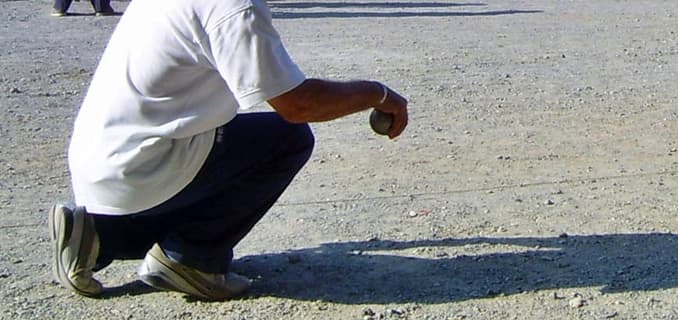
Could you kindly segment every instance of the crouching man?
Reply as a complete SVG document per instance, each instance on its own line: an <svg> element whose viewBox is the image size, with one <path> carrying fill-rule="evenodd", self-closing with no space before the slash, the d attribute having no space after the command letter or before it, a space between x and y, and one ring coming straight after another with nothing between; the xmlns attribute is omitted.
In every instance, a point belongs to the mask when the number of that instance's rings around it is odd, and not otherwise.
<svg viewBox="0 0 678 320"><path fill-rule="evenodd" d="M85 296L98 296L104 289L92 274L118 259L144 259L139 269L140 280L156 288L182 292L200 299L223 300L242 294L250 286L250 280L229 271L234 248L276 201L311 155L315 140L307 123L331 120L372 107L394 116L389 138L400 136L407 124L407 100L375 80L340 82L307 78L289 56L272 24L272 18L264 0L135 0L129 4L106 48L76 119L68 152L68 159L76 206L55 205L50 212L54 275L63 286ZM243 113L237 112L267 102L275 112Z"/></svg>

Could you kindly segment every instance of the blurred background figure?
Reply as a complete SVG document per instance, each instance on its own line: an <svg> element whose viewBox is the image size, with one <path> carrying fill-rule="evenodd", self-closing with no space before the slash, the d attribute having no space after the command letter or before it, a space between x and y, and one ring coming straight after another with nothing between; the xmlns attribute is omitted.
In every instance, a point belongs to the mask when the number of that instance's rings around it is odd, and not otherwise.
<svg viewBox="0 0 678 320"><path fill-rule="evenodd" d="M95 15L102 16L115 15L116 13L110 4L110 0L90 0L91 4L95 11ZM53 8L51 15L57 17L62 17L67 15L67 12L73 0L55 0Z"/></svg>

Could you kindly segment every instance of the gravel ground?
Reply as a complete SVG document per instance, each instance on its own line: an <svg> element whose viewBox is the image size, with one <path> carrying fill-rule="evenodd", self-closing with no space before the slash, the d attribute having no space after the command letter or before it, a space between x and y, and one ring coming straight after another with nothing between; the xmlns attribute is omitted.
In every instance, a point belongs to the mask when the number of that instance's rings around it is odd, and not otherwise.
<svg viewBox="0 0 678 320"><path fill-rule="evenodd" d="M71 199L65 153L73 119L100 55L119 17L94 17L87 1L74 2L74 17L50 18L51 2L43 0L0 0L0 143L0 319L568 319L678 319L678 127L678 2L670 0L592 0L383 1L271 0L275 23L295 60L309 76L340 79L370 78L382 80L411 99L411 125L402 137L392 142L370 132L365 112L329 123L313 124L318 146L310 162L268 215L238 247L235 270L256 280L250 293L239 300L211 303L191 300L181 294L156 291L138 282L134 273L138 261L119 261L96 275L108 287L103 299L91 299L74 295L51 280L46 210L53 202ZM112 2L122 12L127 2Z"/></svg>

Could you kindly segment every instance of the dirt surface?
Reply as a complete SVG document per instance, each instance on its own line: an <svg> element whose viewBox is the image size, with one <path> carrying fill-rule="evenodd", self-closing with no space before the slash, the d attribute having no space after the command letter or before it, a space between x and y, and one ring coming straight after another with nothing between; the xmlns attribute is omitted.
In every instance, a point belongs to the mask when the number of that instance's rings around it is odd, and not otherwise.
<svg viewBox="0 0 678 320"><path fill-rule="evenodd" d="M119 17L94 17L87 1L74 2L75 17L50 18L51 1L0 1L0 247L0 319L678 319L678 65L678 0L601 0L373 1L287 0L270 2L275 22L295 60L309 76L338 79L379 78L411 99L411 125L402 137L392 142L370 132L366 112L329 123L313 124L318 146L311 160L279 202L237 249L236 271L255 279L251 292L243 299L214 303L194 301L176 293L154 291L135 279L136 261L119 261L96 275L108 288L101 300L76 296L52 281L46 210L54 201L71 200L65 151L74 117L100 55ZM114 7L123 12L127 2L113 2Z"/></svg>

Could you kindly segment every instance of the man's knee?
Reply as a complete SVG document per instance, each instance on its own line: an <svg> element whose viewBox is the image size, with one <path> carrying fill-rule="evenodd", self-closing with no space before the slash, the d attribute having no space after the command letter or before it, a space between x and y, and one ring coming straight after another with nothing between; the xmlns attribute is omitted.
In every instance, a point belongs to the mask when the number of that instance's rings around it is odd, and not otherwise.
<svg viewBox="0 0 678 320"><path fill-rule="evenodd" d="M308 124L298 124L295 129L296 129L294 136L296 141L298 142L302 149L308 152L309 156L313 149L315 144L315 138L311 129Z"/></svg>

